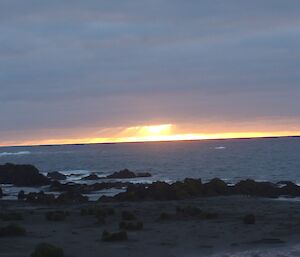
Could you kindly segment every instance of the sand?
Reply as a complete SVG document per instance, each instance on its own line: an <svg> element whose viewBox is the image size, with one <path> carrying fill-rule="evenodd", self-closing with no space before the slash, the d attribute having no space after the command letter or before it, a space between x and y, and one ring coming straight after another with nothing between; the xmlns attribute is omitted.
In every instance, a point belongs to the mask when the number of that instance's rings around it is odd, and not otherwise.
<svg viewBox="0 0 300 257"><path fill-rule="evenodd" d="M108 218L105 225L98 224L94 216L80 216L80 209L90 204L61 206L39 206L17 201L0 201L1 212L16 211L23 213L24 220L16 222L26 228L28 234L24 237L0 238L0 257L29 257L35 246L41 242L47 242L63 248L67 257L127 257L183 257L220 255L225 252L234 252L257 249L276 248L280 249L298 244L300 240L300 202L237 196L229 196L227 197L219 197L201 198L190 200L157 202L115 203L99 204L97 205L115 208L116 213ZM120 242L103 242L101 238L103 230L117 231L123 209L134 212L138 219L144 222L144 229L140 231L128 231L128 241ZM177 206L188 206L197 207L206 212L215 212L219 214L218 218L209 220L197 217L177 218L162 221L158 218L162 212L175 213ZM50 210L66 210L70 212L70 216L65 221L55 222L45 220L45 213ZM256 225L247 225L242 222L243 216L250 213L256 214ZM0 221L0 225L3 226L9 222Z"/></svg>

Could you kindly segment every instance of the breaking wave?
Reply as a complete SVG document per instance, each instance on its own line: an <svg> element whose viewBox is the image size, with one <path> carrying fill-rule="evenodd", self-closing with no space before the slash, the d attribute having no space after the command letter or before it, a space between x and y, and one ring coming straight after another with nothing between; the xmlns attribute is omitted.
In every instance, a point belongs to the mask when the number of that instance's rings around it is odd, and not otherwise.
<svg viewBox="0 0 300 257"><path fill-rule="evenodd" d="M222 150L227 148L224 146L218 146L214 148L217 150Z"/></svg>
<svg viewBox="0 0 300 257"><path fill-rule="evenodd" d="M22 155L27 155L32 153L29 151L20 151L18 152L0 152L0 157L7 156Z"/></svg>

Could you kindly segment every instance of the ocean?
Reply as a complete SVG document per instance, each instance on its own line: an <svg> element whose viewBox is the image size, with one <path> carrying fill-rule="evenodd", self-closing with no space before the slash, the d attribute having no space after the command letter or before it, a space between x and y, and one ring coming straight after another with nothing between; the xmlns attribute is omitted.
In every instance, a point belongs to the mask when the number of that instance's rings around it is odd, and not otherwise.
<svg viewBox="0 0 300 257"><path fill-rule="evenodd" d="M138 172L149 172L154 176L147 178L133 179L129 181L148 183L159 180L170 182L183 179L187 177L194 178L200 178L205 182L217 176L229 183L234 183L243 179L250 178L260 181L266 181L277 182L283 180L289 180L300 184L300 138L296 137L281 138L213 140L169 142L128 143L112 144L61 145L49 146L15 147L0 147L0 164L8 163L23 164L33 164L42 172L60 171L68 176L68 181L84 183L79 179L94 172L102 177L125 168Z"/></svg>
<svg viewBox="0 0 300 257"><path fill-rule="evenodd" d="M23 164L33 164L43 172L60 171L70 174L78 173L84 176L92 172L104 175L127 168L133 171L148 171L154 175L148 180L166 180L171 181L180 180L187 177L196 178L201 178L205 181L218 177L233 182L247 178L270 181L289 180L300 184L300 137L288 138L250 139L216 140L169 142L132 143L110 144L70 145L19 147L0 147L0 164L8 163Z"/></svg>

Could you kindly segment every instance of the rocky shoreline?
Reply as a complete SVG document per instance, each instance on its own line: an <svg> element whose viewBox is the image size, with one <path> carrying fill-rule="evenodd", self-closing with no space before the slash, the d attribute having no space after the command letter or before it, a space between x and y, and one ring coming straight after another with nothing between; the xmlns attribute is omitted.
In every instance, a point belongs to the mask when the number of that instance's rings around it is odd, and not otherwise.
<svg viewBox="0 0 300 257"><path fill-rule="evenodd" d="M300 223L300 205L287 201L274 201L281 196L295 197L300 196L300 187L290 181L282 181L278 183L258 182L249 179L230 185L217 178L205 183L198 179L185 178L185 180L172 183L156 182L149 184L138 184L122 181L123 177L152 176L148 173L138 174L125 170L112 174L118 181L106 181L89 184L64 183L64 178L57 172L49 176L42 175L34 166L7 164L0 166L0 183L8 182L17 185L47 185L49 190L59 192L55 195L49 192L29 193L20 190L17 201L0 200L0 257L30 257L80 257L85 256L94 257L98 256L114 257L119 256L121 250L123 256L133 257L144 256L184 257L197 256L225 256L220 253L226 251L235 252L245 250L288 246L299 243ZM103 196L96 201L92 202L83 194L108 188L122 188L126 191L111 197Z"/></svg>
<svg viewBox="0 0 300 257"><path fill-rule="evenodd" d="M125 191L112 196L101 196L98 201L103 202L107 202L114 201L118 202L127 201L147 201L156 200L160 201L173 200L181 200L202 197L238 195L272 198L277 198L281 196L290 197L295 197L300 196L300 187L294 183L289 181L281 181L277 183L265 182L259 182L249 179L240 181L233 185L229 185L217 177L206 183L202 183L201 179L186 178L182 181L171 183L157 181L150 184L133 183L126 181L122 181L122 179L141 177L150 177L151 173L135 173L126 169L104 177L118 179L118 181L114 181L96 182L91 184L81 183L64 183L65 178L59 172L51 173L46 176L40 173L38 169L31 165L22 165L6 164L0 166L0 184L13 184L16 186L36 186L47 185L50 192L58 192L60 195L42 192L37 193L33 192L26 193L21 190L18 195L18 199L34 203L40 203L42 204L87 202L88 198L82 195L98 191L112 189L122 189ZM4 195L0 187L0 197Z"/></svg>

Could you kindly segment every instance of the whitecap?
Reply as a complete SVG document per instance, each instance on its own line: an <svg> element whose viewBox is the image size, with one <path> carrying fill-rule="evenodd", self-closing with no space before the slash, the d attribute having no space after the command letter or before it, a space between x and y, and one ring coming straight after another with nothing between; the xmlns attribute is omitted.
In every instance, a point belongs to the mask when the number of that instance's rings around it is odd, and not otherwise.
<svg viewBox="0 0 300 257"><path fill-rule="evenodd" d="M32 153L29 151L20 151L18 152L2 152L0 153L0 157L7 156L12 156L23 155L27 155Z"/></svg>
<svg viewBox="0 0 300 257"><path fill-rule="evenodd" d="M226 149L226 147L224 146L218 146L213 149L220 150Z"/></svg>

